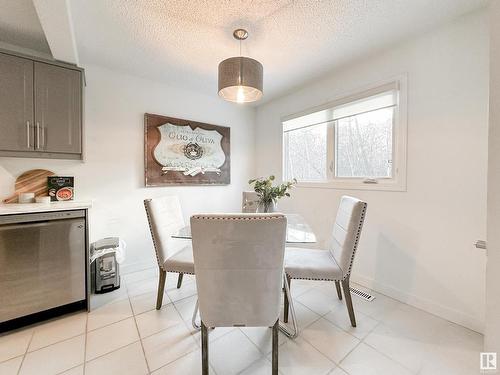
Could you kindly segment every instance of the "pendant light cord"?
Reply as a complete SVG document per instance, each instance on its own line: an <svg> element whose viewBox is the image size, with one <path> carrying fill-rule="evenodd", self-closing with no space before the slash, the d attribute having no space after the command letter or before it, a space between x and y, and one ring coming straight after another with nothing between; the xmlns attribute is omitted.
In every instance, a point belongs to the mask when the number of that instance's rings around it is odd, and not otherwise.
<svg viewBox="0 0 500 375"><path fill-rule="evenodd" d="M242 54L242 40L240 37L239 41L240 53L240 61L239 78L239 85L242 85L243 79L243 71L242 73L243 68L242 59L241 60Z"/></svg>

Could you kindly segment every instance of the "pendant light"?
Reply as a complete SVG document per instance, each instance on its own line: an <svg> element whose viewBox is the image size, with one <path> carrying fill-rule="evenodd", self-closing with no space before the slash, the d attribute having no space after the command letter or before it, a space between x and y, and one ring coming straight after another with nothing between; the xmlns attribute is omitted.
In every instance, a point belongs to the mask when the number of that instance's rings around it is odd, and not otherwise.
<svg viewBox="0 0 500 375"><path fill-rule="evenodd" d="M240 56L226 59L221 62L218 67L218 92L219 96L226 100L239 103L253 102L259 100L263 94L263 67L261 63L254 59L241 56L241 44L243 40L247 39L248 35L247 31L243 29L238 29L233 32L233 37L240 42Z"/></svg>

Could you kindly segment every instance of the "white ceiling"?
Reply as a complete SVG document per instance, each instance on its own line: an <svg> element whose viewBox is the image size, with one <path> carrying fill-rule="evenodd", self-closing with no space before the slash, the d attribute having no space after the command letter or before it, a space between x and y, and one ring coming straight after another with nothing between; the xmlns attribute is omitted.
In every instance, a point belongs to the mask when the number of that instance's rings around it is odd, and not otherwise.
<svg viewBox="0 0 500 375"><path fill-rule="evenodd" d="M50 53L49 47L35 10L32 0L0 0L0 41L5 43L30 49L44 53Z"/></svg>
<svg viewBox="0 0 500 375"><path fill-rule="evenodd" d="M192 89L216 96L217 88L217 66L222 59L239 54L239 45L232 37L232 30L241 26L249 30L250 37L243 45L243 54L257 59L264 64L264 102L327 72L356 59L423 32L486 4L487 0L224 0L69 0L81 64L94 64L163 82L172 86ZM31 0L0 0L0 40L45 52L48 48Z"/></svg>
<svg viewBox="0 0 500 375"><path fill-rule="evenodd" d="M71 0L72 11L77 43L81 61L103 65L165 82L174 86L190 88L213 94L217 91L217 66L222 59L239 54L238 44L232 37L232 29L239 27L248 28L250 35L243 47L243 53L259 60L264 66L264 99L268 100L302 83L361 56L421 32L486 4L487 0L331 0L327 1L305 0L134 0Z"/></svg>

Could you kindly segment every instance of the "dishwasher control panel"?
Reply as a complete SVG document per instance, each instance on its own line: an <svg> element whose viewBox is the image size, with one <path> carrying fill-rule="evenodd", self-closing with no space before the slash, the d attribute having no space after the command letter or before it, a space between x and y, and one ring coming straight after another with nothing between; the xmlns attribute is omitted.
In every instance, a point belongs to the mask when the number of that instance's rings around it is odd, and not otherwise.
<svg viewBox="0 0 500 375"><path fill-rule="evenodd" d="M6 215L0 216L0 225L9 224L17 224L21 223L43 221L58 220L85 217L85 210L77 209L79 210L56 211L36 213L29 213Z"/></svg>

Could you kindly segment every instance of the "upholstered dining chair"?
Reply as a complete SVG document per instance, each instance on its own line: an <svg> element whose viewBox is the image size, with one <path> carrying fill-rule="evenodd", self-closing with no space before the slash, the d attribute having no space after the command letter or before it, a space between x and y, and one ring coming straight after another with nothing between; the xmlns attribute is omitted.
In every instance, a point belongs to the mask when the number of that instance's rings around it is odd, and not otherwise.
<svg viewBox="0 0 500 375"><path fill-rule="evenodd" d="M225 327L273 327L272 340L272 375L278 374L278 334L281 292L283 281L283 264L286 234L286 217L282 214L246 214L200 214L191 217L191 226L194 260L201 322L202 342L202 375L208 375L208 328Z"/></svg>
<svg viewBox="0 0 500 375"><path fill-rule="evenodd" d="M351 325L356 328L356 321L351 298L349 279L367 208L367 203L349 196L343 196L338 209L332 233L332 244L329 250L321 250L287 247L285 255L285 273L288 286L285 290L289 292L291 279L323 280L335 282L338 298L342 300L341 284L343 290ZM288 321L289 304L293 303L290 295L284 294L284 322Z"/></svg>
<svg viewBox="0 0 500 375"><path fill-rule="evenodd" d="M144 204L148 220L159 269L159 282L157 294L156 310L161 309L166 279L166 272L178 273L177 289L181 287L184 274L194 274L194 267L191 242L184 240L171 238L172 235L176 233L185 226L179 199L177 196L166 196L157 198L144 200Z"/></svg>
<svg viewBox="0 0 500 375"><path fill-rule="evenodd" d="M253 213L257 212L258 205L258 201L259 201L257 193L253 191L243 191L242 194L242 213Z"/></svg>

